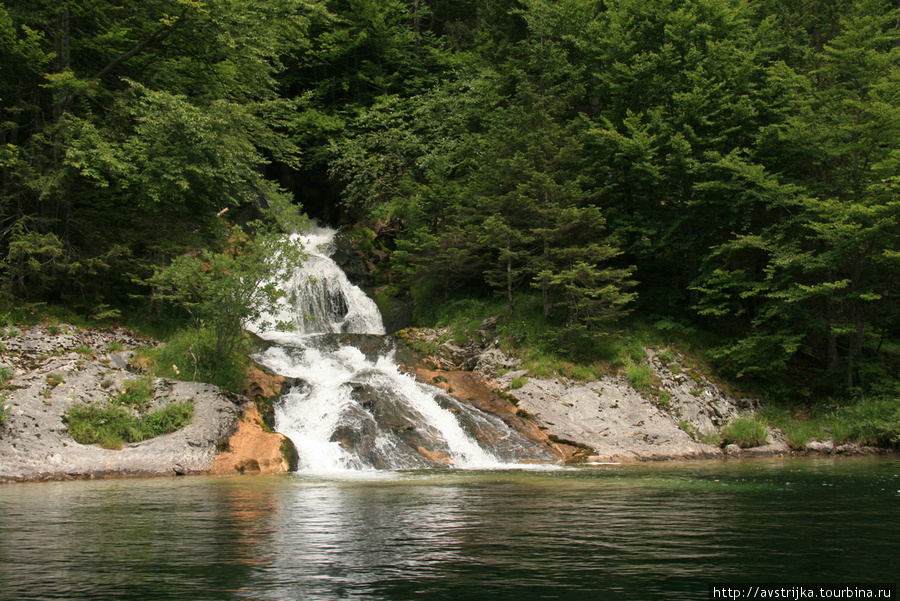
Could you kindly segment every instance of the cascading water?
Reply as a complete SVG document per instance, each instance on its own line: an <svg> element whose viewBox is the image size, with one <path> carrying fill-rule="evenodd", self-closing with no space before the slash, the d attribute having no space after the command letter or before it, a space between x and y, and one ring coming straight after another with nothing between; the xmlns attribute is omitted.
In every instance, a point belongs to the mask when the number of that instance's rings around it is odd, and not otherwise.
<svg viewBox="0 0 900 601"><path fill-rule="evenodd" d="M547 460L545 450L511 430L500 419L462 403L434 387L424 385L397 369L391 339L384 336L385 331L377 305L350 281L331 257L336 231L324 228L315 228L301 239L308 257L300 268L285 268L279 277L285 294L275 312L259 323L292 325L288 330L258 325L251 328L270 345L255 357L261 364L296 383L276 405L276 429L290 438L298 449L300 469L319 472L368 469L407 469L448 465L465 468L490 468L521 460ZM489 439L490 451L476 442Z"/></svg>

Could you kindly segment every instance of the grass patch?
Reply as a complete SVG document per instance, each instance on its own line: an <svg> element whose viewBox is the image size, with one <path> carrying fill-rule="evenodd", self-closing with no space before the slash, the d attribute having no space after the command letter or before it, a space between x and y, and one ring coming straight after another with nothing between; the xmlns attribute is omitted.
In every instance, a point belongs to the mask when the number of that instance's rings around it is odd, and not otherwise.
<svg viewBox="0 0 900 601"><path fill-rule="evenodd" d="M199 337L196 330L184 329L175 332L167 338L165 344L153 348L141 349L131 362L135 365L140 365L143 371L162 377L211 383L227 390L240 393L243 389L246 370L251 363L248 354L250 347L249 341L243 340L239 348L224 362L217 361L213 350L215 342L214 335L211 331L201 331Z"/></svg>
<svg viewBox="0 0 900 601"><path fill-rule="evenodd" d="M625 367L625 371L631 386L637 390L645 390L651 388L653 384L653 373L652 368L648 365L630 364Z"/></svg>
<svg viewBox="0 0 900 601"><path fill-rule="evenodd" d="M86 345L79 345L75 347L74 352L84 357L89 358L94 357L94 350L90 346Z"/></svg>
<svg viewBox="0 0 900 601"><path fill-rule="evenodd" d="M724 444L736 444L742 448L748 448L760 446L766 444L768 440L766 424L759 418L755 416L742 416L734 419L721 428L721 432Z"/></svg>
<svg viewBox="0 0 900 601"><path fill-rule="evenodd" d="M686 433L693 439L697 440L697 432L693 425L689 422L685 420L679 420L678 427Z"/></svg>
<svg viewBox="0 0 900 601"><path fill-rule="evenodd" d="M122 406L137 409L145 409L149 406L153 396L153 378L148 376L135 380L129 380L123 383L122 391L115 395L114 400L115 403Z"/></svg>
<svg viewBox="0 0 900 601"><path fill-rule="evenodd" d="M64 382L64 379L62 375L58 373L51 373L46 376L45 380L48 385L52 388L58 386Z"/></svg>
<svg viewBox="0 0 900 601"><path fill-rule="evenodd" d="M153 395L153 380L149 377L124 382L122 391L110 397L105 403L85 404L72 407L64 417L70 433L75 440L82 444L96 444L109 449L119 449L126 443L139 442L178 430L190 423L193 417L193 400L170 404L164 408L154 411L148 411Z"/></svg>
<svg viewBox="0 0 900 601"><path fill-rule="evenodd" d="M895 447L900 446L900 399L888 397L864 399L853 405L843 407L835 412L835 425L842 428L848 438L855 440L861 444L886 447Z"/></svg>
<svg viewBox="0 0 900 601"><path fill-rule="evenodd" d="M72 437L81 444L97 444L108 449L120 449L124 444L142 441L175 431L189 424L193 417L193 399L179 403L173 403L162 409L148 413L140 413L136 415L133 411L112 401L104 405L91 404L72 407L65 416L64 420Z"/></svg>
<svg viewBox="0 0 900 601"><path fill-rule="evenodd" d="M6 398L5 392L0 398L0 429L5 427L11 411L10 407L5 404Z"/></svg>
<svg viewBox="0 0 900 601"><path fill-rule="evenodd" d="M110 353L114 353L122 351L124 347L123 343L120 341L115 341L106 346L106 351Z"/></svg>
<svg viewBox="0 0 900 601"><path fill-rule="evenodd" d="M519 389L525 386L529 381L527 377L521 376L512 379L510 383L510 389L512 390Z"/></svg>
<svg viewBox="0 0 900 601"><path fill-rule="evenodd" d="M654 398L657 405L661 408L667 410L671 408L671 401L672 395L667 391L658 389L651 392Z"/></svg>
<svg viewBox="0 0 900 601"><path fill-rule="evenodd" d="M791 448L801 449L811 440L832 440L836 445L853 441L863 445L885 447L900 447L900 400L892 396L871 398L860 399L853 403L840 406L831 403L818 406L790 409L779 407L767 409L762 415L770 425L781 429L786 435Z"/></svg>
<svg viewBox="0 0 900 601"><path fill-rule="evenodd" d="M714 430L702 433L699 438L700 442L717 446L721 445L723 441L722 435L718 432Z"/></svg>
<svg viewBox="0 0 900 601"><path fill-rule="evenodd" d="M8 386L10 381L12 380L15 374L14 370L10 367L2 367L0 370L0 388L4 388Z"/></svg>

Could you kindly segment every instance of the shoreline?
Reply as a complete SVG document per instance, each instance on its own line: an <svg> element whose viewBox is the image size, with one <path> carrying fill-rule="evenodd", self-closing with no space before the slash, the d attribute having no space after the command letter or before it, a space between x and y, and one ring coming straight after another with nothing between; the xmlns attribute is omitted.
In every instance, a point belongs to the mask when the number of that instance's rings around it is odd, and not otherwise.
<svg viewBox="0 0 900 601"><path fill-rule="evenodd" d="M1 366L11 372L3 402L9 409L5 425L0 428L0 484L55 481L178 476L283 473L295 468L282 435L265 429L254 402L247 396L229 393L209 384L154 378L154 406L191 399L196 409L192 423L175 432L112 450L73 441L62 418L75 402L102 402L129 381L142 376L128 363L134 349L154 342L142 340L121 329L81 330L62 325L52 327L37 325L2 338ZM820 458L897 457L898 450L818 443L805 450L791 449L781 436L765 447L724 449L695 441L676 422L673 410L701 425L739 412L741 402L726 399L707 381L702 395L684 394L685 383L668 374L650 353L647 360L662 374L672 396L668 412L619 377L586 383L528 378L514 369L500 373L496 366L515 362L493 347L458 351L456 355L475 369L460 369L452 360L418 356L401 362L402 368L420 381L440 388L462 401L499 417L510 427L543 446L556 460L546 465L597 466L768 458ZM248 389L256 396L278 396L282 392L273 380L248 382Z"/></svg>

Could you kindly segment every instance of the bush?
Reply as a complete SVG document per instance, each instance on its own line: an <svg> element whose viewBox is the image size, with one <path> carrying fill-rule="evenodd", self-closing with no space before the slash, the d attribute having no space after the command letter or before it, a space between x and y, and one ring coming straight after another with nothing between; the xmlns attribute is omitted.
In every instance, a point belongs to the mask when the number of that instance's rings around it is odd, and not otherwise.
<svg viewBox="0 0 900 601"><path fill-rule="evenodd" d="M742 448L749 448L763 445L768 442L767 430L766 426L760 419L755 416L743 416L734 419L724 426L721 430L724 444L736 444Z"/></svg>

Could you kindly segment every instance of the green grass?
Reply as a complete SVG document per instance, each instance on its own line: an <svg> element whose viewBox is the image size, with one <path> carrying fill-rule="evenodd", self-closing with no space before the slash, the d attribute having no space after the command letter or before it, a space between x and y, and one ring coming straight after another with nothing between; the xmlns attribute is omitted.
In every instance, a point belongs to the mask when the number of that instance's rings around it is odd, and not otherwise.
<svg viewBox="0 0 900 601"><path fill-rule="evenodd" d="M51 373L46 376L45 380L48 385L52 388L58 386L64 382L64 379L62 375L58 373Z"/></svg>
<svg viewBox="0 0 900 601"><path fill-rule="evenodd" d="M781 429L785 434L791 447L800 450L811 440L831 440L836 444L856 442L862 445L885 447L900 447L900 400L892 396L858 399L850 404L838 404L831 402L812 407L794 408L776 407L767 409L761 415L769 425Z"/></svg>
<svg viewBox="0 0 900 601"><path fill-rule="evenodd" d="M13 378L15 374L14 370L10 367L2 367L0 370L0 388L6 387Z"/></svg>
<svg viewBox="0 0 900 601"><path fill-rule="evenodd" d="M631 386L637 390L645 390L651 388L653 384L653 372L651 366L644 364L635 364L633 363L625 366L625 371Z"/></svg>
<svg viewBox="0 0 900 601"><path fill-rule="evenodd" d="M713 430L702 433L699 438L700 442L717 446L721 445L723 441L722 435L718 432Z"/></svg>
<svg viewBox="0 0 900 601"><path fill-rule="evenodd" d="M579 381L588 381L614 375L631 364L646 364L645 348L663 349L660 353L661 360L670 364L681 354L686 368L705 374L711 374L712 370L703 359L705 349L717 342L715 337L676 321L656 318L628 319L627 323L611 322L598 329L566 328L564 316L557 315L545 320L540 295L524 293L515 298L513 313L509 314L506 302L500 299L469 297L440 302L437 295L431 294L424 284L413 291L417 312L414 319L422 327L447 328L457 345L475 339L483 319L500 315L498 330L501 350L522 360L521 368L528 370L531 377L542 378L564 377ZM650 386L645 374L638 377L639 385Z"/></svg>
<svg viewBox="0 0 900 601"><path fill-rule="evenodd" d="M132 362L145 365L148 373L161 377L210 383L234 392L243 391L246 370L251 362L248 356L250 345L248 341L224 363L216 361L212 349L214 339L211 332L201 332L199 338L196 330L182 329L174 332L167 337L164 345L139 350Z"/></svg>
<svg viewBox="0 0 900 601"><path fill-rule="evenodd" d="M79 345L75 347L74 352L84 357L89 358L94 357L94 350L90 346L86 345Z"/></svg>
<svg viewBox="0 0 900 601"><path fill-rule="evenodd" d="M850 406L844 406L835 411L836 426L843 427L847 437L865 445L888 447L895 447L900 446L900 399L893 397L866 398Z"/></svg>
<svg viewBox="0 0 900 601"><path fill-rule="evenodd" d="M10 414L11 410L5 403L7 397L5 393L0 396L0 428L4 428L6 424Z"/></svg>
<svg viewBox="0 0 900 601"><path fill-rule="evenodd" d="M115 395L114 402L119 405L126 407L140 409L148 407L153 397L153 378L148 376L135 380L129 380L123 383L122 391Z"/></svg>
<svg viewBox="0 0 900 601"><path fill-rule="evenodd" d="M124 346L121 341L115 341L106 346L106 351L110 353L115 353L123 350Z"/></svg>
<svg viewBox="0 0 900 601"><path fill-rule="evenodd" d="M753 415L748 415L735 418L721 428L721 433L724 444L736 444L742 448L747 448L759 446L766 444L768 439L766 425L764 421L758 417Z"/></svg>
<svg viewBox="0 0 900 601"><path fill-rule="evenodd" d="M519 389L525 386L529 382L528 378L524 377L525 376L521 376L512 379L509 386L511 390Z"/></svg>
<svg viewBox="0 0 900 601"><path fill-rule="evenodd" d="M141 413L137 415L129 409L113 402L101 405L91 404L72 407L65 416L64 420L72 437L81 444L97 444L108 449L119 449L126 443L139 442L175 431L189 424L193 417L193 400L171 404L164 408L150 413Z"/></svg>

